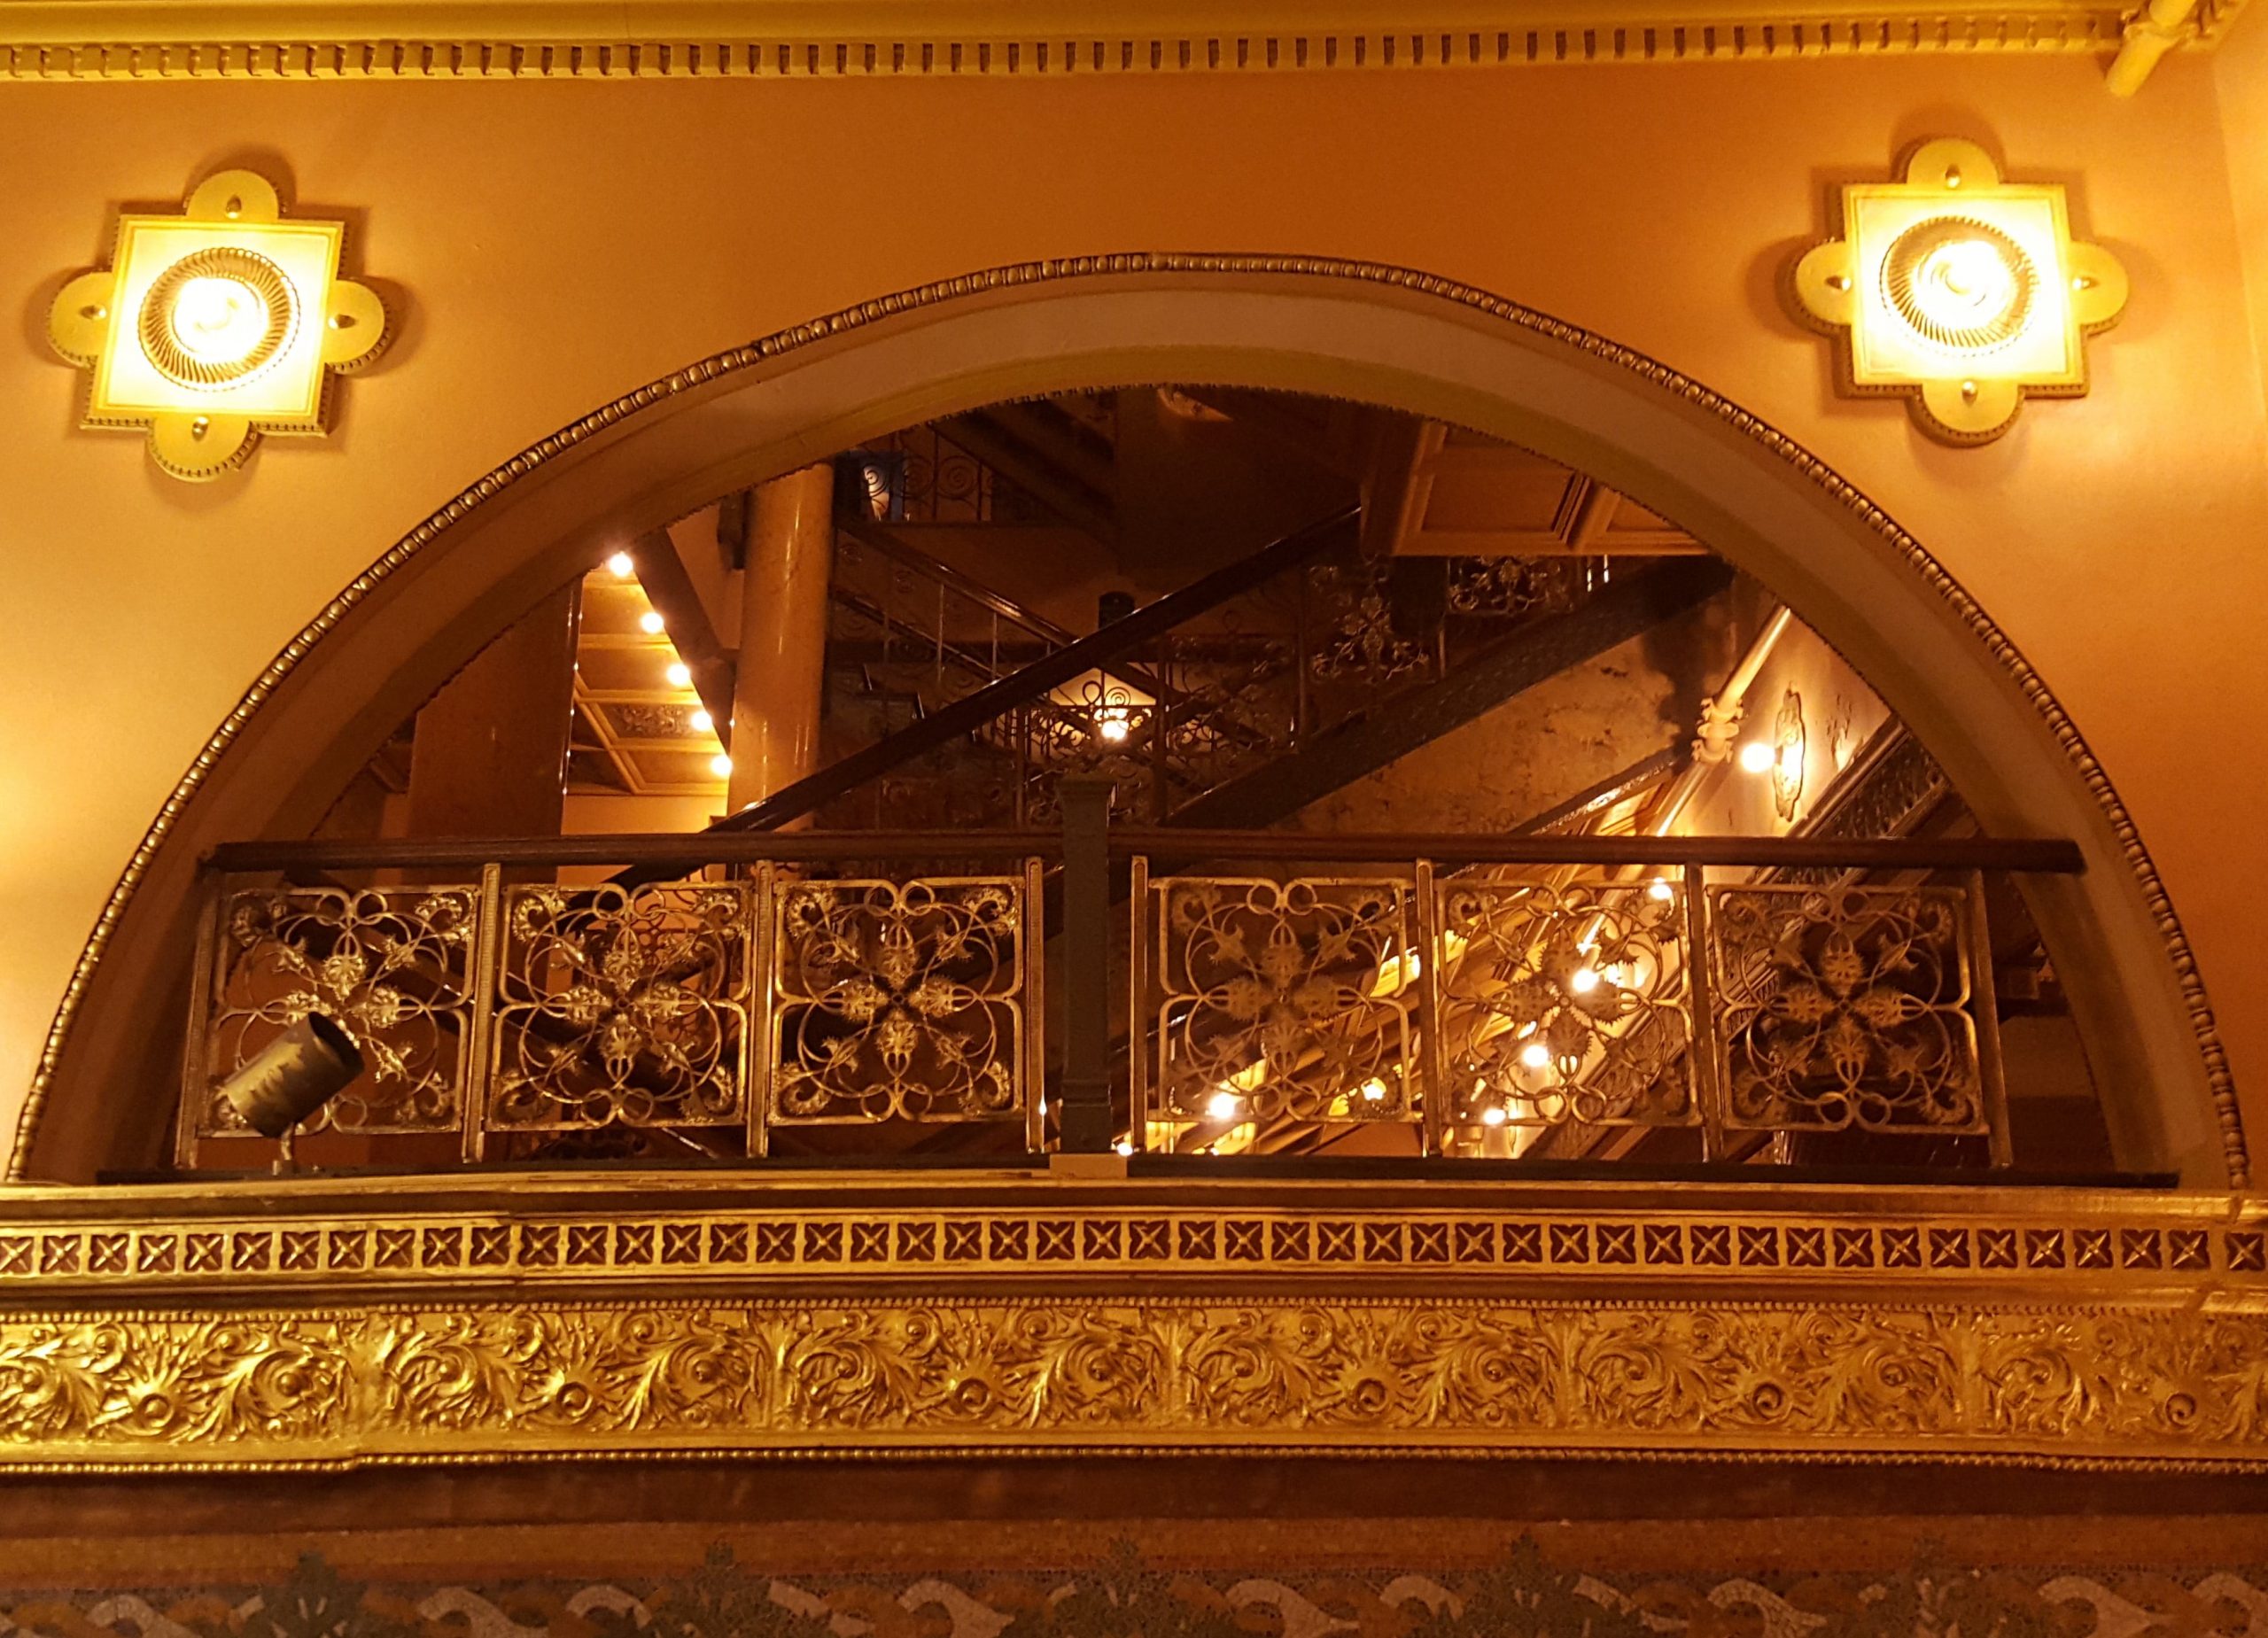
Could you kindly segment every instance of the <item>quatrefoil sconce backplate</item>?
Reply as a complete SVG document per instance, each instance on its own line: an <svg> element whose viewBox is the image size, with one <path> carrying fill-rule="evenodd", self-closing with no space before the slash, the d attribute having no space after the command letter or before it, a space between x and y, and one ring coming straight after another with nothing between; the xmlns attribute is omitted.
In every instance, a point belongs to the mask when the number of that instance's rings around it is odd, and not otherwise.
<svg viewBox="0 0 2268 1638"><path fill-rule="evenodd" d="M2127 276L2116 258L2098 245L2072 241L2061 184L2006 182L1983 148L1948 137L1926 143L1911 151L1899 182L1845 185L1841 190L1842 235L1804 254L1795 271L1794 295L1803 316L1830 334L1849 338L1839 372L1846 392L1906 395L1923 431L1947 443L1981 445L2008 430L2026 396L2076 397L2087 391L2085 338L2114 322L2127 299Z"/></svg>
<svg viewBox="0 0 2268 1638"><path fill-rule="evenodd" d="M285 219L276 186L250 170L215 173L195 189L180 215L121 215L111 268L77 276L64 286L50 310L50 338L63 357L89 372L85 428L147 430L151 455L164 471L183 479L211 479L245 462L262 434L320 435L328 430L331 375L369 363L389 339L388 312L375 291L338 276L345 223Z"/></svg>

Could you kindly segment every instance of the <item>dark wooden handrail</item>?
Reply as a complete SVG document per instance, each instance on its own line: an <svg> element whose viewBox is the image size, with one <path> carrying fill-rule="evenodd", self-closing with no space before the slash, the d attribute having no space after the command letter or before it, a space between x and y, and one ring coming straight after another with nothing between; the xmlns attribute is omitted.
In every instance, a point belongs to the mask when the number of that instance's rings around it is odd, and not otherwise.
<svg viewBox="0 0 2268 1638"><path fill-rule="evenodd" d="M1109 842L1113 856L1156 855L1221 860L1405 863L1420 858L1459 863L1552 866L1777 867L1792 869L1919 870L1976 869L2023 873L2082 874L2086 866L2078 843L2063 839L1845 840L1762 836L1576 836L1442 834L1292 833L1184 828L1112 827Z"/></svg>
<svg viewBox="0 0 2268 1638"><path fill-rule="evenodd" d="M1054 857L1062 848L1060 830L988 830L755 833L621 834L578 836L347 841L254 841L220 844L206 856L206 867L224 873L322 869L476 869L490 862L508 866L581 866L632 865L679 870L766 860L809 863L843 859Z"/></svg>
<svg viewBox="0 0 2268 1638"><path fill-rule="evenodd" d="M711 826L704 835L768 830L804 816L914 758L960 739L1018 706L1028 704L1086 672L1107 669L1119 656L1320 554L1359 516L1359 508L1349 506L1091 633Z"/></svg>
<svg viewBox="0 0 2268 1638"><path fill-rule="evenodd" d="M1766 866L1884 870L1977 869L2025 873L2079 873L2085 868L2078 845L2062 839L1837 840L1760 836L1616 837L1393 833L1290 833L1112 827L1107 835L1110 853L1272 862L1407 863L1421 858L1458 863L1646 866ZM567 837L245 842L221 844L207 856L207 866L225 873L325 868L476 868L479 866L648 865L679 868L768 860L791 862L951 857L1052 858L1062 850L1062 833L1058 829L917 831L799 831L791 833L608 835Z"/></svg>

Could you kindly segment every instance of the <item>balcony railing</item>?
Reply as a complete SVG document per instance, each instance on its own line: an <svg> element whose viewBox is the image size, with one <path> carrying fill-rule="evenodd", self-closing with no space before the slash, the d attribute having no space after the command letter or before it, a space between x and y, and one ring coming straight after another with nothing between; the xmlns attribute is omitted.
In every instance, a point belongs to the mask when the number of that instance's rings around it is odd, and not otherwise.
<svg viewBox="0 0 2268 1638"><path fill-rule="evenodd" d="M1702 1161L1737 1161L1791 1133L1964 1138L1994 1166L2010 1161L1983 881L1987 872L2075 872L2078 850L2060 842L1884 842L1349 835L1111 829L1107 780L1068 787L1061 832L787 834L495 842L238 844L216 852L193 992L175 1161L184 1170L264 1166L276 1146L245 1129L218 1090L276 1035L311 1011L345 1026L367 1067L297 1135L302 1162L418 1170L470 1162L613 1158L978 1159L1043 1153L1301 1153L1334 1142L1363 1153L1514 1159L1677 1131Z"/></svg>

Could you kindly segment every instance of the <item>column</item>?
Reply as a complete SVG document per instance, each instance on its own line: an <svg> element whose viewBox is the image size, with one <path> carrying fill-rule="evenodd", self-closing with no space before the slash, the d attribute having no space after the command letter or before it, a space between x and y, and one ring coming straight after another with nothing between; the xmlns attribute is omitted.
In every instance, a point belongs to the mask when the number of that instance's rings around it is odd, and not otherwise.
<svg viewBox="0 0 2268 1638"><path fill-rule="evenodd" d="M560 831L572 713L572 689L579 609L579 582L570 582L504 631L436 693L418 714L412 747L408 789L408 835L421 837L556 836Z"/></svg>
<svg viewBox="0 0 2268 1638"><path fill-rule="evenodd" d="M833 469L819 463L768 483L755 490L742 579L740 640L733 704L729 804L736 811L813 772L817 766L833 544Z"/></svg>

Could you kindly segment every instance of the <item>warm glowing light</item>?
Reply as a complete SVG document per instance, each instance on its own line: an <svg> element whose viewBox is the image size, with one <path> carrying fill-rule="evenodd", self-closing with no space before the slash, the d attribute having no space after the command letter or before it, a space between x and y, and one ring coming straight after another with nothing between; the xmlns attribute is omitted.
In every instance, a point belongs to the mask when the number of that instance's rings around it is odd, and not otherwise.
<svg viewBox="0 0 2268 1638"><path fill-rule="evenodd" d="M1243 1100L1234 1093L1223 1091L1216 1092L1208 1101L1208 1111L1212 1119L1232 1119L1242 1112Z"/></svg>
<svg viewBox="0 0 2268 1638"><path fill-rule="evenodd" d="M1738 764L1742 770L1751 774L1760 774L1772 771L1778 753L1771 743L1761 741L1751 741L1743 745L1738 754Z"/></svg>
<svg viewBox="0 0 2268 1638"><path fill-rule="evenodd" d="M628 552L616 552L608 558L606 566L614 577L619 578L628 578L634 573L634 562Z"/></svg>
<svg viewBox="0 0 2268 1638"><path fill-rule="evenodd" d="M1541 1068L1548 1067L1552 1060L1547 1046L1541 1042L1532 1043L1521 1050L1520 1058L1522 1063L1532 1068Z"/></svg>
<svg viewBox="0 0 2268 1638"><path fill-rule="evenodd" d="M2025 293L2025 269L2013 257L2013 248L1979 235L1945 239L1922 253L1912 272L1911 303L1921 317L1941 333L1966 336L1984 327L2021 324L2023 314L2020 304Z"/></svg>
<svg viewBox="0 0 2268 1638"><path fill-rule="evenodd" d="M1133 1145L1130 1140L1121 1139L1115 1145L1115 1152L1122 1157L1130 1156L1135 1153Z"/></svg>
<svg viewBox="0 0 2268 1638"><path fill-rule="evenodd" d="M1383 1101L1387 1096L1389 1088L1381 1078L1373 1077L1362 1084L1361 1092L1365 1100L1372 1102Z"/></svg>
<svg viewBox="0 0 2268 1638"><path fill-rule="evenodd" d="M1667 903L1674 897L1674 888L1667 880L1657 879L1650 883L1647 889L1649 897L1658 902Z"/></svg>
<svg viewBox="0 0 2268 1638"><path fill-rule="evenodd" d="M213 365L233 365L248 358L266 338L271 319L268 305L250 283L227 276L204 276L187 279L175 295L168 318L175 340L190 357Z"/></svg>
<svg viewBox="0 0 2268 1638"><path fill-rule="evenodd" d="M1494 1127L1504 1125L1508 1118L1503 1107L1492 1105L1482 1111L1480 1117L1482 1123L1487 1126Z"/></svg>
<svg viewBox="0 0 2268 1638"><path fill-rule="evenodd" d="M728 779L733 770L733 762L728 755L720 753L711 757L709 765L711 774L719 779Z"/></svg>
<svg viewBox="0 0 2268 1638"><path fill-rule="evenodd" d="M661 634L664 629L664 623L661 615L656 611L649 609L640 617L639 624L641 630L649 634Z"/></svg>
<svg viewBox="0 0 2268 1638"><path fill-rule="evenodd" d="M668 682L674 687L684 688L690 685L692 677L689 668L682 663L672 663L667 669L665 674Z"/></svg>
<svg viewBox="0 0 2268 1638"><path fill-rule="evenodd" d="M694 711L690 718L691 726L696 733L708 733L713 730L714 723L711 713L705 708Z"/></svg>
<svg viewBox="0 0 2268 1638"><path fill-rule="evenodd" d="M1574 993L1580 995L1590 993L1597 988L1601 981L1599 973L1588 967L1576 970L1569 978L1569 988Z"/></svg>
<svg viewBox="0 0 2268 1638"><path fill-rule="evenodd" d="M1099 734L1104 741L1114 743L1125 741L1130 732L1130 726L1126 710L1119 707L1105 707L1097 712L1097 724Z"/></svg>

